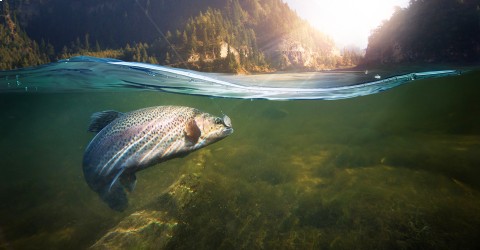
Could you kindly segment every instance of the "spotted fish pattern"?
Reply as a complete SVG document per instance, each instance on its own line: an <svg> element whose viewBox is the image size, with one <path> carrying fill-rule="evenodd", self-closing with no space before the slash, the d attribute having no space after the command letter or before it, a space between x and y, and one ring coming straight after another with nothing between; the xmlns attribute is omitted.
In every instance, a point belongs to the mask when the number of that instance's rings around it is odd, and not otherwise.
<svg viewBox="0 0 480 250"><path fill-rule="evenodd" d="M191 107L175 106L159 106L141 109L124 114L113 110L94 113L89 128L90 132L98 132L86 148L83 159L83 170L85 179L89 186L114 210L122 211L129 205L125 190L133 192L136 182L136 172L170 159L187 155L191 152L218 141L233 133L231 121L228 116L220 118Z"/></svg>

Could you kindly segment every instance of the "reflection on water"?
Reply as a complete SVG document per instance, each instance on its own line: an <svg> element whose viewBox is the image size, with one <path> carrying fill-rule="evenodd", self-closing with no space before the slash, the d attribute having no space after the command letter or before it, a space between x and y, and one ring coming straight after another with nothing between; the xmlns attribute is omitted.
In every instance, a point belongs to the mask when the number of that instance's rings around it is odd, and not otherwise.
<svg viewBox="0 0 480 250"><path fill-rule="evenodd" d="M310 248L359 249L477 249L480 245L480 195L479 191L480 141L480 102L478 98L480 71L459 76L416 81L389 91L363 97L333 101L293 101L285 102L218 99L151 92L86 92L63 94L1 94L0 131L0 169L0 249L82 249L92 246L97 249L122 248L230 248L305 249ZM224 140L183 158L172 160L138 173L137 189L129 195L130 205L126 212L120 213L110 210L86 184L81 171L83 150L92 136L86 130L91 112L110 109L128 111L144 107L167 104L192 106L219 116L222 111L231 118L236 132Z"/></svg>

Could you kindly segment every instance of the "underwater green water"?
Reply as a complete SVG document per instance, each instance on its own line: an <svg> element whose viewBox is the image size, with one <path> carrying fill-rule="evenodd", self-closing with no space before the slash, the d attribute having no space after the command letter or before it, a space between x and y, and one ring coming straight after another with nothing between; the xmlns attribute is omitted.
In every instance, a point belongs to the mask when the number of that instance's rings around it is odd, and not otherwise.
<svg viewBox="0 0 480 250"><path fill-rule="evenodd" d="M123 248L130 249L370 249L480 249L480 217L480 71L475 71L458 76L416 81L378 94L336 101L277 101L218 99L151 92L89 92L46 94L0 94L0 249L84 249L91 246L95 249ZM217 115L223 111L231 118L235 132L225 139L182 158L171 160L138 173L136 190L129 194L129 207L122 214L109 209L87 185L82 174L82 158L84 149L94 135L86 131L92 112L111 109L126 111L157 105L186 105Z"/></svg>

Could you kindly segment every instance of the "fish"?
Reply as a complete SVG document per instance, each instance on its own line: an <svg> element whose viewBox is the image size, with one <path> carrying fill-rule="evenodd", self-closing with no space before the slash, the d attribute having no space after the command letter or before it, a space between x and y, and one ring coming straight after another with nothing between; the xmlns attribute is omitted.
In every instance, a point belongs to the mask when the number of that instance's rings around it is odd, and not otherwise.
<svg viewBox="0 0 480 250"><path fill-rule="evenodd" d="M194 151L221 140L233 133L231 118L225 115L221 118L201 111L195 108L182 106L155 106L124 113L110 110L95 113L91 116L91 120L88 131L97 133L86 147L83 158L83 172L85 180L90 188L97 193L104 202L112 209L120 212L125 210L128 206L128 200L126 191L132 192L136 184L136 177L135 173L165 161L179 157L183 157Z"/></svg>

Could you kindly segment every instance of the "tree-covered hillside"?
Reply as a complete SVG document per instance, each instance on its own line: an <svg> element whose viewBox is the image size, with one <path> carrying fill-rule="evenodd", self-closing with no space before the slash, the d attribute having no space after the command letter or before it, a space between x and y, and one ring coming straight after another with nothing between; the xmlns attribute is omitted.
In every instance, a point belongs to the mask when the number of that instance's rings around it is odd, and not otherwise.
<svg viewBox="0 0 480 250"><path fill-rule="evenodd" d="M164 64L200 70L232 72L296 69L328 69L353 65L358 62L358 56L347 50L343 58L331 39L313 28L280 0L85 0L8 0L15 3L15 11L11 11L11 15L17 16L18 24L35 41L46 46L41 52L47 54L54 50L55 58L62 58L82 54L97 56L115 57L124 60Z"/></svg>
<svg viewBox="0 0 480 250"><path fill-rule="evenodd" d="M10 69L23 67L42 64L48 62L49 59L46 53L41 52L40 47L41 46L45 47L43 51L47 51L53 47L47 47L45 43L39 46L37 42L31 40L26 33L21 30L16 21L14 16L10 15L9 3L5 2L0 13L0 69Z"/></svg>
<svg viewBox="0 0 480 250"><path fill-rule="evenodd" d="M376 29L370 36L365 58L365 64L379 64L413 62L471 62L480 60L480 1L476 0L411 0L408 8L403 9L397 8L393 16Z"/></svg>

